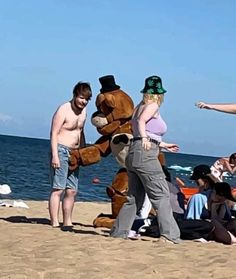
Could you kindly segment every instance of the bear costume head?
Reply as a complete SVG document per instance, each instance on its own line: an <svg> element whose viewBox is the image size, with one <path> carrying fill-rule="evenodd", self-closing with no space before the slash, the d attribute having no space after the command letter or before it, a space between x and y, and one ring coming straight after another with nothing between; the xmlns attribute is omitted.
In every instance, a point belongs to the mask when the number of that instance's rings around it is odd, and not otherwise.
<svg viewBox="0 0 236 279"><path fill-rule="evenodd" d="M132 99L125 92L120 89L120 86L116 84L115 79L113 75L105 75L107 76L100 77L99 80L102 86L98 95L96 99L96 103L97 111L93 113L91 120L92 124L97 128L97 130L101 135L110 137L109 144L112 153L122 168L124 166L124 161L127 153L130 140L133 136L132 136L130 119L134 110L134 105Z"/></svg>
<svg viewBox="0 0 236 279"><path fill-rule="evenodd" d="M98 95L96 99L96 103L97 111L93 114L91 119L92 123L97 129L100 134L105 136L110 135L121 132L121 128L127 121L131 119L134 108L134 105L132 100L125 92L120 89L120 86L116 85L114 77L115 76L109 75L98 78L102 86Z"/></svg>

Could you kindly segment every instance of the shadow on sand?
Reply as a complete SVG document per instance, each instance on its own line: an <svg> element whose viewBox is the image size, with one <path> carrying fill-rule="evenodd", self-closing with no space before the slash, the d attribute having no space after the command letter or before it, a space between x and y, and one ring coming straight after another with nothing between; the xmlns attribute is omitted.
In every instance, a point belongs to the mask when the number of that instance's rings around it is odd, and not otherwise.
<svg viewBox="0 0 236 279"><path fill-rule="evenodd" d="M38 224L51 226L50 221L49 219L45 218L28 218L25 216L9 216L11 217L4 218L0 218L0 220L1 220L12 223L21 223ZM73 226L69 227L64 227L63 228L62 223L61 226L57 228L65 232L71 232L75 233L84 234L101 235L100 234L94 231L87 230L83 230L75 229ZM94 228L93 225L78 223L74 222L73 225L77 225L83 227L90 228Z"/></svg>

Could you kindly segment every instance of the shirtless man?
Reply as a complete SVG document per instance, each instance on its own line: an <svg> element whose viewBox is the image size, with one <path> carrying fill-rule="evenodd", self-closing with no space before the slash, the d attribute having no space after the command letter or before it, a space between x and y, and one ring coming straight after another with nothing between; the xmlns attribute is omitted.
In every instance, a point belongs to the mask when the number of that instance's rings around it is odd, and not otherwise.
<svg viewBox="0 0 236 279"><path fill-rule="evenodd" d="M92 95L91 89L88 83L80 82L73 88L73 96L72 100L59 106L52 119L51 131L50 135L51 141L51 167L52 173L51 178L52 189L49 201L49 211L52 227L59 227L59 216L60 200L63 193L64 193L62 202L63 224L63 229L68 230L72 228L72 214L76 193L77 195L78 183L78 176L79 172L78 169L71 171L69 169L69 160L70 150L74 148L78 148L84 145L85 142L83 130L86 118L86 106Z"/></svg>
<svg viewBox="0 0 236 279"><path fill-rule="evenodd" d="M236 103L223 104L213 104L201 102L199 102L195 105L199 108L202 109L216 110L215 111L223 112L227 113L236 114Z"/></svg>

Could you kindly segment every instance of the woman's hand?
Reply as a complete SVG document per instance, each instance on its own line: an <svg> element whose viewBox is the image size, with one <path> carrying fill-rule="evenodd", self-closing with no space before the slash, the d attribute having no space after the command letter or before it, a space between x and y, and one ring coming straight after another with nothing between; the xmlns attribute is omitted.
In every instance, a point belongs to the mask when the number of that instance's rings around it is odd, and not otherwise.
<svg viewBox="0 0 236 279"><path fill-rule="evenodd" d="M143 137L142 140L142 147L145 148L143 149L147 151L150 150L151 146L151 141L150 143L149 138L145 137Z"/></svg>
<svg viewBox="0 0 236 279"><path fill-rule="evenodd" d="M198 102L195 104L198 108L203 109L212 109L211 105L200 101L201 102Z"/></svg>
<svg viewBox="0 0 236 279"><path fill-rule="evenodd" d="M179 150L179 146L176 144L161 142L159 146L162 148L163 148L170 152L178 152Z"/></svg>

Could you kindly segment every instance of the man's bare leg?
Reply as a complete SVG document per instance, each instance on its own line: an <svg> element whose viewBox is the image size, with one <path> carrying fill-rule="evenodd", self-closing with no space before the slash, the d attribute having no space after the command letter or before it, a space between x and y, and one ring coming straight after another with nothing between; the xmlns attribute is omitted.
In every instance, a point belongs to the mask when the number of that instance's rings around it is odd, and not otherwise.
<svg viewBox="0 0 236 279"><path fill-rule="evenodd" d="M72 216L73 206L74 208L75 197L77 193L77 191L70 189L66 189L63 201L62 202L63 221L63 226L72 226Z"/></svg>
<svg viewBox="0 0 236 279"><path fill-rule="evenodd" d="M51 224L53 227L58 227L59 225L59 218L60 200L61 195L63 192L63 190L55 189L53 189L50 196L49 203L49 212L50 216Z"/></svg>

